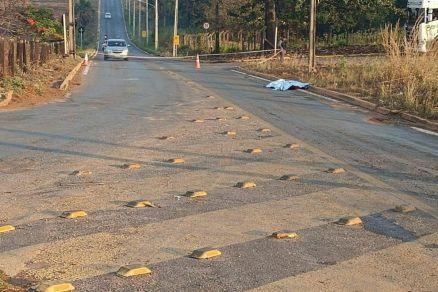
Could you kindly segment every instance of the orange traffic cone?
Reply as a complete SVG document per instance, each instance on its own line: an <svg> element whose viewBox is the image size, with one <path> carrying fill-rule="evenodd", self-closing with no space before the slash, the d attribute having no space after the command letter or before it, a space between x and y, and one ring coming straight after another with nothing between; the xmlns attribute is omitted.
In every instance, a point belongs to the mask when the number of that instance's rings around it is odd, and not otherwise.
<svg viewBox="0 0 438 292"><path fill-rule="evenodd" d="M196 59L196 63L195 68L197 69L201 69L200 61L199 54L197 54Z"/></svg>

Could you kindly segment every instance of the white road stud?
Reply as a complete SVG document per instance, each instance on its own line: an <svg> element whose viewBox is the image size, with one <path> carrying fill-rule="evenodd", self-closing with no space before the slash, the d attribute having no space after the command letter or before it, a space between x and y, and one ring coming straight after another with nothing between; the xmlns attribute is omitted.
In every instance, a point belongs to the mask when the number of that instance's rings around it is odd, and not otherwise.
<svg viewBox="0 0 438 292"><path fill-rule="evenodd" d="M336 223L340 225L351 226L357 225L361 225L362 223L362 222L361 218L352 216L353 217L346 217L339 219Z"/></svg>
<svg viewBox="0 0 438 292"><path fill-rule="evenodd" d="M129 164L123 164L121 167L121 168L126 169L133 170L137 170L141 168L141 165L137 163L133 163Z"/></svg>
<svg viewBox="0 0 438 292"><path fill-rule="evenodd" d="M62 218L71 219L79 218L87 216L87 213L85 211L81 210L76 210L74 211L67 211L62 213L61 216Z"/></svg>
<svg viewBox="0 0 438 292"><path fill-rule="evenodd" d="M266 133L270 133L271 131L271 129L267 128L262 128L258 130L259 132Z"/></svg>
<svg viewBox="0 0 438 292"><path fill-rule="evenodd" d="M152 272L148 267L138 264L132 264L134 265L129 265L122 267L118 270L116 274L121 277L129 277L142 275L149 274Z"/></svg>
<svg viewBox="0 0 438 292"><path fill-rule="evenodd" d="M288 231L277 231L279 232L274 232L271 236L277 239L290 239L297 238L299 237L297 233L292 232Z"/></svg>
<svg viewBox="0 0 438 292"><path fill-rule="evenodd" d="M234 110L234 108L230 106L228 106L223 108L226 110Z"/></svg>
<svg viewBox="0 0 438 292"><path fill-rule="evenodd" d="M203 248L193 251L190 255L190 257L197 259L209 259L221 255L221 253L219 250L209 247L205 247L207 248Z"/></svg>
<svg viewBox="0 0 438 292"><path fill-rule="evenodd" d="M244 189L253 188L257 187L255 186L257 185L253 182L249 181L244 181L246 182L239 182L234 186L236 187Z"/></svg>
<svg viewBox="0 0 438 292"><path fill-rule="evenodd" d="M395 213L396 212L405 213L412 212L416 210L416 207L411 205L403 204L404 205L399 205L394 208Z"/></svg>
<svg viewBox="0 0 438 292"><path fill-rule="evenodd" d="M245 152L252 154L258 154L262 153L262 149L258 148L254 148L250 149L247 149Z"/></svg>
<svg viewBox="0 0 438 292"><path fill-rule="evenodd" d="M153 208L158 207L149 201L147 200L140 200L138 201L132 201L126 204L127 207L134 208L140 208L151 207Z"/></svg>
<svg viewBox="0 0 438 292"><path fill-rule="evenodd" d="M191 121L194 123L204 123L204 120L202 119L195 119Z"/></svg>
<svg viewBox="0 0 438 292"><path fill-rule="evenodd" d="M0 226L0 233L4 233L9 232L15 230L15 227L11 225L2 225L4 226Z"/></svg>
<svg viewBox="0 0 438 292"><path fill-rule="evenodd" d="M227 131L223 132L224 135L233 136L237 135L236 131Z"/></svg>
<svg viewBox="0 0 438 292"><path fill-rule="evenodd" d="M174 158L167 160L168 163L175 164L180 164L185 163L185 160L182 158Z"/></svg>
<svg viewBox="0 0 438 292"><path fill-rule="evenodd" d="M185 195L188 197L193 198L202 197L207 195L207 192L202 190L195 190L193 191L187 191Z"/></svg>
<svg viewBox="0 0 438 292"><path fill-rule="evenodd" d="M300 177L295 175L282 175L284 176L280 177L280 180L285 181L295 181L300 180Z"/></svg>
<svg viewBox="0 0 438 292"><path fill-rule="evenodd" d="M66 292L73 291L76 289L75 288L71 283L57 280L58 281L52 281L44 282L38 285L34 290L38 292Z"/></svg>
<svg viewBox="0 0 438 292"><path fill-rule="evenodd" d="M217 117L216 120L219 121L226 121L226 118L221 117Z"/></svg>
<svg viewBox="0 0 438 292"><path fill-rule="evenodd" d="M346 172L344 168L331 168L326 171L327 172L333 174L339 174L344 173Z"/></svg>

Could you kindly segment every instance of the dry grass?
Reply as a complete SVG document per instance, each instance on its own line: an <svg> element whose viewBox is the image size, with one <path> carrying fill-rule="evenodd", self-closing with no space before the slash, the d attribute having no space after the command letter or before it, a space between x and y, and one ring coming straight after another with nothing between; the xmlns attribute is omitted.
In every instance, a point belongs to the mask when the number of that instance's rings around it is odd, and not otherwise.
<svg viewBox="0 0 438 292"><path fill-rule="evenodd" d="M306 65L307 59L296 55L286 60L284 64L277 62L251 63L248 68L284 78L293 78L309 82L317 86L323 87L362 97L394 109L402 109L433 120L438 120L438 61L438 50L433 48L426 54L418 53L417 48L417 41L415 36L410 40L406 40L398 27L387 27L381 32L382 42L386 53L382 56L319 58L317 70L309 75Z"/></svg>
<svg viewBox="0 0 438 292"><path fill-rule="evenodd" d="M5 292L20 292L25 291L25 289L20 287L15 286L8 283L9 279L0 269L0 291Z"/></svg>

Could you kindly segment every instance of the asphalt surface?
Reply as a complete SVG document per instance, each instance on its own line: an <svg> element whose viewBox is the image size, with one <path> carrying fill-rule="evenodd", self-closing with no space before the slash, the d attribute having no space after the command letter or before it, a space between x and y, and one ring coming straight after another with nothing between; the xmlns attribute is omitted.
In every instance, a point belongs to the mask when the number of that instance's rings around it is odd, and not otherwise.
<svg viewBox="0 0 438 292"><path fill-rule="evenodd" d="M26 287L49 280L71 281L78 291L236 291L252 289L263 291L320 290L432 291L438 289L437 268L438 136L417 131L401 121L376 122L375 113L299 91L275 92L263 88L265 81L236 73L233 64L202 64L202 70L196 70L191 62L132 58L128 61L105 61L100 54L93 62L81 85L63 100L28 109L0 112L0 224L13 224L17 230L0 234L0 269L10 275L12 282ZM101 19L101 33L111 38L126 38L119 1L102 1L101 13L112 12L112 19ZM126 279L114 275L119 267L137 263L146 264L153 274ZM193 250L211 245L223 253L212 260L195 260L188 256ZM363 224L357 227L346 227L333 223L343 216L360 216ZM125 207L127 202L147 198L159 207L135 209ZM281 240L268 237L273 231L290 230L298 233L300 238ZM89 216L71 220L59 217L67 210L85 210ZM206 189L208 196L195 199L183 196L188 190ZM415 205L418 210L408 213L397 213L391 210L399 204ZM252 189L238 189L235 184L242 181L253 181L258 185ZM284 174L298 175L298 181L279 181ZM246 149L259 147L264 151L259 156L246 153ZM139 170L122 169L123 164L140 163ZM327 169L342 166L346 173L330 174ZM171 164L166 160L179 157L186 159L184 164ZM81 176L71 175L74 170L90 170L92 174ZM146 56L132 45L131 56ZM301 146L294 150L283 147L290 142ZM236 137L224 136L223 131L237 131ZM194 119L203 119L204 123L193 123ZM271 132L260 132L261 128L270 128ZM168 141L162 136L174 136ZM248 115L249 120L237 119Z"/></svg>

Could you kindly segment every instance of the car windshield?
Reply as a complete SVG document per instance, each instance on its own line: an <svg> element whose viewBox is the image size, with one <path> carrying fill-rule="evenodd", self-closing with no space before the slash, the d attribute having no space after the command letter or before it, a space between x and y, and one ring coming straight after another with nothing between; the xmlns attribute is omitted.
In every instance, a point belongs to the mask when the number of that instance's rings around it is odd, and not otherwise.
<svg viewBox="0 0 438 292"><path fill-rule="evenodd" d="M123 41L108 41L108 46L113 47L126 47L126 43Z"/></svg>

